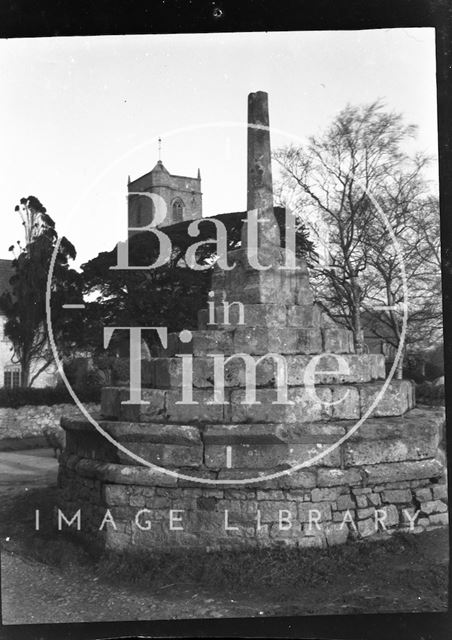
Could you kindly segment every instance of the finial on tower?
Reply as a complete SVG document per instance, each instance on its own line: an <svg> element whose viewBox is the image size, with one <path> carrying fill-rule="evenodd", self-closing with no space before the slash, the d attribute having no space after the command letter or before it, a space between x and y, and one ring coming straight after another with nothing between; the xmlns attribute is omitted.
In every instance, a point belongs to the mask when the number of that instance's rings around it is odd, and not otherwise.
<svg viewBox="0 0 452 640"><path fill-rule="evenodd" d="M161 162L161 156L162 144L162 140L159 136L158 141L158 161Z"/></svg>
<svg viewBox="0 0 452 640"><path fill-rule="evenodd" d="M200 170L198 167L197 178L199 181L201 178Z"/></svg>

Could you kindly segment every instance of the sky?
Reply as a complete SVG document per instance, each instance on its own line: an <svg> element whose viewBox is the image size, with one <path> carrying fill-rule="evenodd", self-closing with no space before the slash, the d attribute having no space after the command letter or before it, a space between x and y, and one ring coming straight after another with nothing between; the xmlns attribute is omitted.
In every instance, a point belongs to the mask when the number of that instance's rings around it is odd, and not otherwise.
<svg viewBox="0 0 452 640"><path fill-rule="evenodd" d="M0 258L12 257L7 248L24 235L14 207L22 196L36 195L55 221L58 234L67 236L78 250L77 265L112 247L127 234L127 178L135 179L151 170L158 159L158 137L162 137L162 160L170 173L193 176L201 169L204 215L246 210L246 140L247 94L260 89L269 93L270 124L273 149L284 144L301 142L325 129L339 111L348 104L359 105L382 99L389 110L403 113L407 123L418 124L418 135L413 147L437 158L435 35L433 28L350 31L284 32L217 34L138 35L21 39L0 40ZM429 176L434 186L438 168L434 161Z"/></svg>

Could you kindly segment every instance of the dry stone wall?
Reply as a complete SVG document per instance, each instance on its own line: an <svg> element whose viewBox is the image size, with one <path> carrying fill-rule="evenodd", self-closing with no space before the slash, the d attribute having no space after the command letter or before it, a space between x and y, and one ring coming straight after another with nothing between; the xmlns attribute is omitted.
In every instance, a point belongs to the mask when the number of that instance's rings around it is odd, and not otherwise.
<svg viewBox="0 0 452 640"><path fill-rule="evenodd" d="M0 444L2 440L17 438L30 438L42 435L45 428L61 432L60 420L62 416L80 416L81 414L77 406L70 404L58 404L56 405L27 405L17 408L0 408ZM93 403L87 403L86 407L89 412L97 411L100 407Z"/></svg>

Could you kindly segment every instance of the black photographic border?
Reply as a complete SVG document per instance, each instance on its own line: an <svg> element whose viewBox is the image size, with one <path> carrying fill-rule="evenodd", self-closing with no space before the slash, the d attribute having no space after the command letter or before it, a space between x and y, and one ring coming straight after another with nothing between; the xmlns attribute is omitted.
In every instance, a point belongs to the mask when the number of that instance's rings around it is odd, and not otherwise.
<svg viewBox="0 0 452 640"><path fill-rule="evenodd" d="M281 0L277 2L269 0L94 0L37 0L3 0L0 6L0 38L128 34L330 30L348 30L411 27L435 27L436 37L437 93L443 291L443 308L445 348L446 416L451 417L452 344L451 323L452 238L452 5L449 0ZM448 637L452 630L451 597L449 590L449 613L422 613L309 616L282 618L159 620L132 622L84 623L33 625L9 625L0 627L0 638L15 640L45 640L52 638L60 640L79 640L115 638L199 638L203 637L294 638L377 640L434 640ZM450 437L447 444L448 460L452 460L452 445ZM449 480L449 495L452 495L452 484Z"/></svg>

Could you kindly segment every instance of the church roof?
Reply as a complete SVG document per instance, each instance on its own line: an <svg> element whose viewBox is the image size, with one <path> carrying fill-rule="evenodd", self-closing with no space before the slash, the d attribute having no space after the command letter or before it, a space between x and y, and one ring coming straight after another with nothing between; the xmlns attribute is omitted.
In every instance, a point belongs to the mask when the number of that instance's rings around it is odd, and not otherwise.
<svg viewBox="0 0 452 640"><path fill-rule="evenodd" d="M161 160L158 160L157 164L154 167L150 173L166 173L166 174L170 175L169 172L163 164Z"/></svg>
<svg viewBox="0 0 452 640"><path fill-rule="evenodd" d="M12 289L9 281L13 274L12 261L8 259L0 259L0 295L8 290Z"/></svg>
<svg viewBox="0 0 452 640"><path fill-rule="evenodd" d="M144 181L154 183L154 181L159 182L162 180L166 183L169 179L197 181L201 180L200 172L198 168L197 178L188 176L174 175L169 172L161 160L158 160L153 169L149 172L131 181L129 175L129 182L128 180L129 189L130 191L130 185L138 186Z"/></svg>

